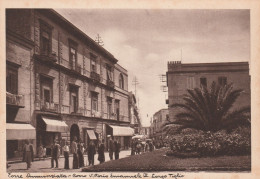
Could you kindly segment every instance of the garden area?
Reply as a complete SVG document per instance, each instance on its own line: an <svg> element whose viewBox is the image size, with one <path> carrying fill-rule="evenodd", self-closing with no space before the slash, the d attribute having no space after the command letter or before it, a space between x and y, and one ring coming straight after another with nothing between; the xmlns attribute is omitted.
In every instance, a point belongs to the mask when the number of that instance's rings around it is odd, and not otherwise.
<svg viewBox="0 0 260 179"><path fill-rule="evenodd" d="M199 157L232 156L236 156L251 155L251 125L250 106L243 106L238 109L234 109L235 102L244 91L240 89L233 89L233 84L219 85L213 82L208 90L204 85L200 88L191 89L187 90L187 94L183 98L183 103L177 103L170 106L178 111L173 122L169 121L165 124L164 130L165 129L168 136L166 141L170 149L165 153L169 156L173 156L182 158Z"/></svg>

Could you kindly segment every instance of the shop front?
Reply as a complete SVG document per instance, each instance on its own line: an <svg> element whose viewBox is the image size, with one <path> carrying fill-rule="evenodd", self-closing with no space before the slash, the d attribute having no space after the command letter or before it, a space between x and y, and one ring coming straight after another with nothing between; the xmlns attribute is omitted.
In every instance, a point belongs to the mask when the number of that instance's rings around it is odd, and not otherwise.
<svg viewBox="0 0 260 179"><path fill-rule="evenodd" d="M62 140L62 134L64 133L68 133L68 128L67 124L63 121L59 120L59 118L55 117L48 117L40 115L37 119L37 128L36 126L37 134L37 146L42 145L46 148L46 155L50 155L51 153L51 147L54 141L54 140L58 140L61 144Z"/></svg>
<svg viewBox="0 0 260 179"><path fill-rule="evenodd" d="M111 136L114 140L118 140L121 144L121 149L128 149L130 146L131 138L134 134L134 129L130 127L126 126L107 125L106 135L109 136ZM107 144L106 144L108 147L108 140L107 138Z"/></svg>
<svg viewBox="0 0 260 179"><path fill-rule="evenodd" d="M33 144L35 144L36 136L36 132L35 128L31 125L30 124L16 123L6 123L6 143L7 159L16 158L22 158L23 154L23 148L26 140L28 140Z"/></svg>

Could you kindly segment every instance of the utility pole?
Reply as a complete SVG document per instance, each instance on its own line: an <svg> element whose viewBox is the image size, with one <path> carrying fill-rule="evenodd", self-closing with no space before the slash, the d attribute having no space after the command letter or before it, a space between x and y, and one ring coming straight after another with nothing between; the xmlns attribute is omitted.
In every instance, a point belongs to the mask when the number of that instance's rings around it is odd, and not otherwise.
<svg viewBox="0 0 260 179"><path fill-rule="evenodd" d="M104 44L99 34L97 34L97 36L95 40L95 42L99 44L100 46L104 46Z"/></svg>
<svg viewBox="0 0 260 179"><path fill-rule="evenodd" d="M137 76L135 76L132 82L133 86L134 84L135 90L135 97L137 97L136 94L136 87L139 83L136 77Z"/></svg>

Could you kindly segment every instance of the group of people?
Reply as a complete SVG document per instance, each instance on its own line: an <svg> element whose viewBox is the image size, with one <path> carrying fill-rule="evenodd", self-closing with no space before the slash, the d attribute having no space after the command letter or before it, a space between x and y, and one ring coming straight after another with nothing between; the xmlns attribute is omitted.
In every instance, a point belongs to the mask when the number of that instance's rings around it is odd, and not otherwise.
<svg viewBox="0 0 260 179"><path fill-rule="evenodd" d="M108 146L109 152L110 161L111 160L113 160L113 154L115 159L115 160L119 159L119 155L121 147L121 145L119 141L117 140L119 139L114 140L110 137Z"/></svg>
<svg viewBox="0 0 260 179"><path fill-rule="evenodd" d="M62 153L63 153L65 161L64 162L64 169L69 169L69 154L71 153L73 156L73 164L72 168L77 169L85 166L84 161L84 154L87 153L88 159L88 164L90 165L94 165L94 157L97 151L98 155L98 159L100 163L106 162L105 161L105 153L104 155L105 149L104 140L99 141L97 148L96 146L92 140L90 142L86 150L82 142L77 142L77 137L74 137L69 147L69 142L67 140L62 148L56 139L54 142L51 147L51 168L54 168L54 163L56 164L56 168L60 167L59 166L59 158L61 154ZM109 141L108 145L109 144L108 148L110 160L113 160L113 156L114 156L115 160L119 159L119 155L121 146L120 142L118 140L114 140L110 137ZM29 140L27 140L24 149L23 162L24 160L27 164L27 168L28 170L31 166L31 162L33 161L34 153L32 144L30 144ZM47 158L46 157L46 148L44 147L40 144L39 148L37 150L39 160Z"/></svg>
<svg viewBox="0 0 260 179"><path fill-rule="evenodd" d="M132 139L131 144L131 155L140 154L142 152L146 152L150 151L150 152L154 150L154 146L152 141L148 140L145 142L143 142L139 139Z"/></svg>

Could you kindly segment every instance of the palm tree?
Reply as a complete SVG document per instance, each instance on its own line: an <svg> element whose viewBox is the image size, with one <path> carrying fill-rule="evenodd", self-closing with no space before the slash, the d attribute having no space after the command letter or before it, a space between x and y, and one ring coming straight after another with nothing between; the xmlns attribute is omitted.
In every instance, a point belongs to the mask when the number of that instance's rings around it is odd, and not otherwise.
<svg viewBox="0 0 260 179"><path fill-rule="evenodd" d="M183 108L182 112L175 115L176 120L174 122L170 122L166 123L166 129L171 129L172 124L180 126L179 131L186 128L191 128L199 130L208 131L213 131L213 132L224 129L229 130L233 129L240 125L248 123L250 112L250 105L236 110L231 111L232 106L243 91L240 89L233 90L233 84L228 84L224 86L217 85L213 81L209 90L206 87L196 88L192 90L188 89L187 91L188 93L183 98L184 103L177 103L170 106L170 107L175 108Z"/></svg>

